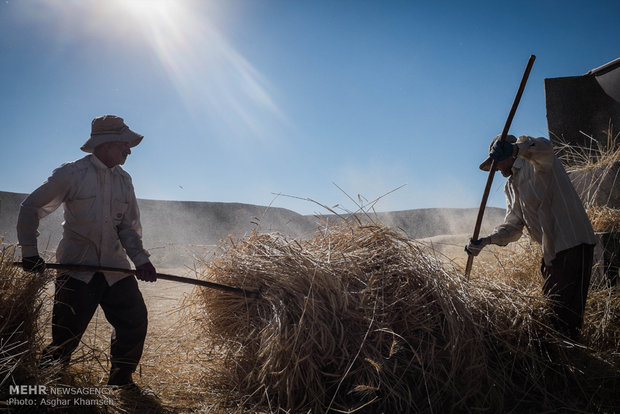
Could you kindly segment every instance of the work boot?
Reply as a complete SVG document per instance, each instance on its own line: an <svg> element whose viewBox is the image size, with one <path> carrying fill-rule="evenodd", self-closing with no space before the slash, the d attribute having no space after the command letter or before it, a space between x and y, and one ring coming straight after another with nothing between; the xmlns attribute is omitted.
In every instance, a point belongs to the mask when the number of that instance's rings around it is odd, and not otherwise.
<svg viewBox="0 0 620 414"><path fill-rule="evenodd" d="M125 369L118 368L114 368L110 370L110 374L107 385L118 389L122 392L128 392L138 394L144 396L150 396L157 397L154 391L150 389L146 388L141 388L133 381L132 376L132 372Z"/></svg>
<svg viewBox="0 0 620 414"><path fill-rule="evenodd" d="M110 372L109 378L107 384L111 386L126 387L136 386L132 378L132 372L126 369L116 368L112 368Z"/></svg>

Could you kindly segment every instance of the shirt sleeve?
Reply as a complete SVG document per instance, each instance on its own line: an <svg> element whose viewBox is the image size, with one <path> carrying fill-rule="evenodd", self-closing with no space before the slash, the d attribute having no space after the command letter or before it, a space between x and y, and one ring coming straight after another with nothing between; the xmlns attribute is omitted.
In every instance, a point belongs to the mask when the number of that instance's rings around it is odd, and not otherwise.
<svg viewBox="0 0 620 414"><path fill-rule="evenodd" d="M148 262L150 254L143 248L142 237L142 226L141 226L139 210L133 186L129 181L129 195L128 206L121 222L117 227L119 238L129 257L133 262L135 266L139 266Z"/></svg>
<svg viewBox="0 0 620 414"><path fill-rule="evenodd" d="M510 243L516 241L521 237L524 225L521 209L515 193L511 191L509 183L506 183L505 190L507 205L507 210L504 222L495 228L493 232L489 236L491 244L505 246Z"/></svg>
<svg viewBox="0 0 620 414"><path fill-rule="evenodd" d="M61 167L57 169L53 172L51 177L25 199L21 204L17 224L17 232L18 242L22 250L22 257L38 256L38 250L37 239L39 235L38 231L40 220L54 211L61 205L64 200L70 186L71 174Z"/></svg>

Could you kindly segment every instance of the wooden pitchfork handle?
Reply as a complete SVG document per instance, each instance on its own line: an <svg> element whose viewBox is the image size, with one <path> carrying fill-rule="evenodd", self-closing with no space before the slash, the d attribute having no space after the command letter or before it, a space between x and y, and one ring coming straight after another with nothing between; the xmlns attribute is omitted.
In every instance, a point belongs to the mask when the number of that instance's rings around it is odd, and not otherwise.
<svg viewBox="0 0 620 414"><path fill-rule="evenodd" d="M159 279L183 283L201 286L237 294L250 298L261 298L260 292L256 290L249 290L225 285L198 279L190 278L167 274L157 273L157 278ZM68 264L46 263L46 269L53 269L77 272L106 272L130 274L136 274L136 270L101 266L96 266L77 264ZM22 262L14 262L13 265L17 266L21 266Z"/></svg>
<svg viewBox="0 0 620 414"><path fill-rule="evenodd" d="M503 144L508 133L512 121L519 103L529 76L532 67L535 60L535 55L531 55L529 59L518 90L514 100L500 138L500 143ZM496 167L496 163L493 159L484 191L474 229L472 240L478 240L482 221L488 198L493 180ZM468 254L468 258L465 271L465 275L468 281L473 263L474 256Z"/></svg>

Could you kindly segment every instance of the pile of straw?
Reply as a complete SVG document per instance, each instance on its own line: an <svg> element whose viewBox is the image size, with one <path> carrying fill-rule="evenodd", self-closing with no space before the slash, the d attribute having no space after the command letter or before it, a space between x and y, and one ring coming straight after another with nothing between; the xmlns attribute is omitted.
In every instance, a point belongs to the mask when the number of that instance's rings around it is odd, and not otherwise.
<svg viewBox="0 0 620 414"><path fill-rule="evenodd" d="M569 173L574 186L578 193L584 205L589 211L590 218L599 218L599 224L593 223L596 231L613 231L608 229L612 219L611 214L615 215L616 221L619 216L618 210L620 199L617 189L620 176L620 133L614 133L612 124L603 138L595 139L590 136L583 134L589 139L590 145L582 146L577 146L561 141L556 146L556 154L560 159L565 168Z"/></svg>
<svg viewBox="0 0 620 414"><path fill-rule="evenodd" d="M605 137L596 139L592 136L582 133L589 141L589 145L574 145L565 141L561 137L556 137L555 147L557 155L567 170L575 170L604 169L612 165L620 160L620 133L614 131L611 123L605 133Z"/></svg>
<svg viewBox="0 0 620 414"><path fill-rule="evenodd" d="M77 395L84 400L108 400L102 405L95 402L91 405L83 403L55 406L41 403L42 399L54 400L58 395L45 394L11 395L10 385L29 385L62 388L102 388L104 384L95 368L107 364L98 354L98 344L87 344L77 350L68 366L62 366L58 363L44 363L42 356L43 349L49 342L49 332L51 315L52 297L47 289L55 277L55 272L47 271L41 274L25 272L12 264L15 259L14 245L0 249L0 411L49 413L66 412L74 413L163 412L163 410L153 411L145 410L149 402L147 398L115 392L108 394ZM20 400L26 398L33 401L33 405L22 406L11 402L11 397ZM73 401L73 395L60 395L61 399Z"/></svg>
<svg viewBox="0 0 620 414"><path fill-rule="evenodd" d="M620 231L620 209L616 209L607 207L594 206L587 209L587 213L589 217L594 230L597 232L616 232Z"/></svg>
<svg viewBox="0 0 620 414"><path fill-rule="evenodd" d="M482 283L489 287L496 283L509 285L520 291L523 295L534 298L540 298L543 280L539 269L542 261L542 248L525 234L518 242L512 243L507 247L490 246L489 250L493 253L492 259L482 258L474 261L474 273L478 279L474 283ZM603 359L620 370L620 313L620 289L602 284L596 284L592 280L588 294L581 337L580 339L594 358ZM614 225L620 225L620 221L616 221Z"/></svg>
<svg viewBox="0 0 620 414"><path fill-rule="evenodd" d="M325 231L308 241L289 240L277 234L254 234L230 246L208 266L206 276L220 283L262 290L263 299L248 299L205 289L195 292L199 309L194 315L220 364L205 374L205 388L218 390L233 404L256 411L373 412L416 412L536 410L571 406L594 410L614 403L611 381L616 381L620 368L596 358L598 372L612 372L590 386L586 369L592 359L589 354L569 349L547 327L547 302L538 294L520 291L499 279L483 278L468 281L452 266L424 253L414 241L391 229L381 226L348 225Z"/></svg>
<svg viewBox="0 0 620 414"><path fill-rule="evenodd" d="M10 383L25 384L44 384L49 374L48 370L39 369L36 354L43 340L43 334L39 326L39 319L44 304L43 293L45 286L50 279L49 275L41 274L23 273L20 269L11 265L14 254L14 248L3 248L0 252L0 401L6 400Z"/></svg>

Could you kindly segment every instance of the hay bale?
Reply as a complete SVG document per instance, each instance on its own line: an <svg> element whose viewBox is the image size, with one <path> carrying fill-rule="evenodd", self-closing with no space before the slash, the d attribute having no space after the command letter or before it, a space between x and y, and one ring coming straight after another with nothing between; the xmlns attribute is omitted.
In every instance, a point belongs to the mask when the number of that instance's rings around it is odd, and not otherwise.
<svg viewBox="0 0 620 414"><path fill-rule="evenodd" d="M504 411L509 408L554 407L553 403L574 399L571 394L564 400L549 396L558 372L549 352L566 363L560 343L546 328L547 303L541 295L528 296L501 281L483 278L467 283L453 266L424 253L418 244L393 230L382 226L340 226L318 234L310 241L289 240L278 234L254 234L236 243L232 242L223 254L208 265L205 276L220 283L262 290L264 299L253 300L204 289L196 292L197 310L194 317L214 351L224 361L206 374L205 387L218 389L235 404L254 409L326 412L331 410L348 412L363 408L365 412L432 412L477 410Z"/></svg>

